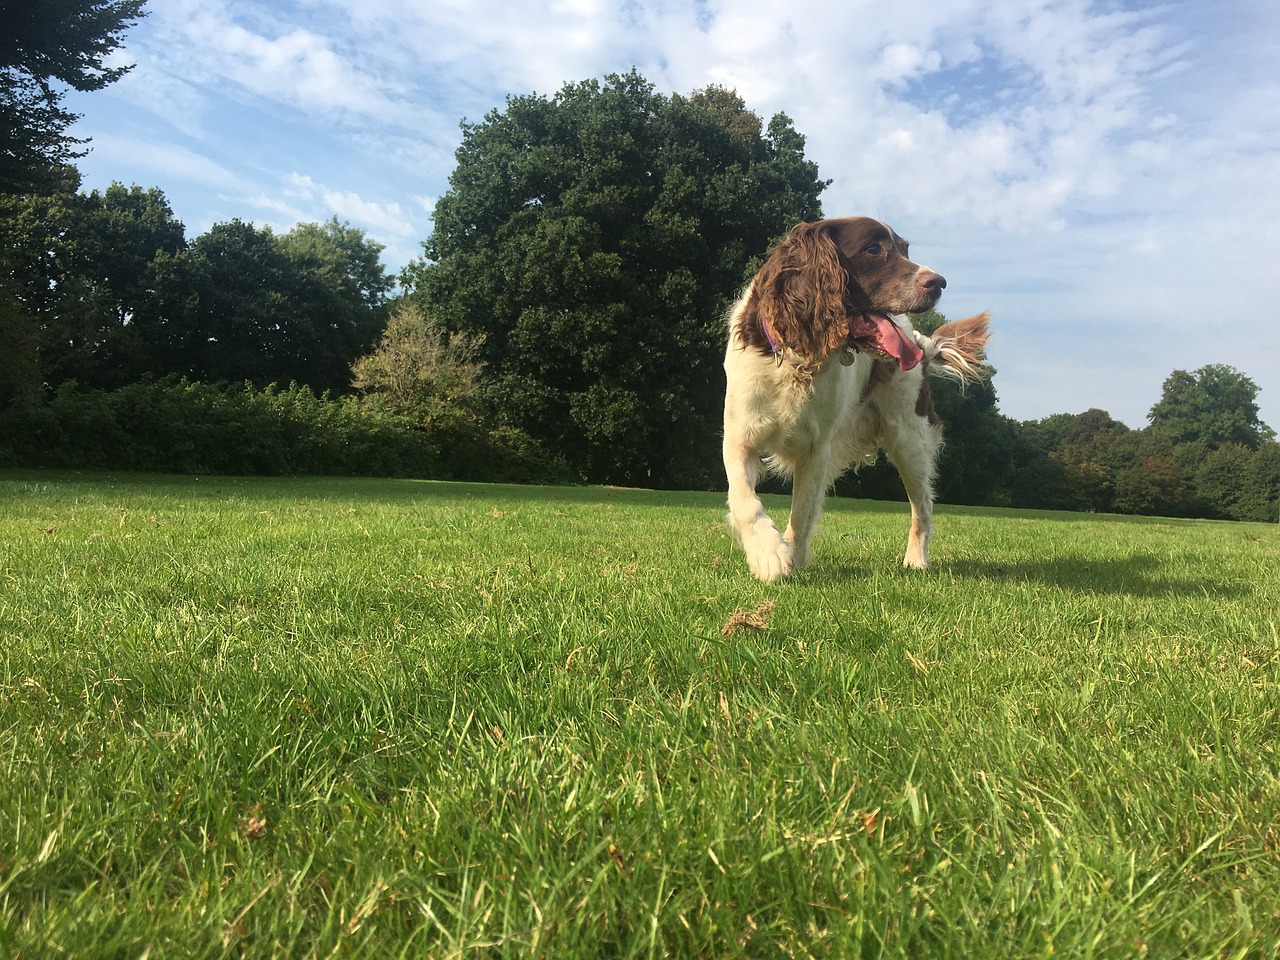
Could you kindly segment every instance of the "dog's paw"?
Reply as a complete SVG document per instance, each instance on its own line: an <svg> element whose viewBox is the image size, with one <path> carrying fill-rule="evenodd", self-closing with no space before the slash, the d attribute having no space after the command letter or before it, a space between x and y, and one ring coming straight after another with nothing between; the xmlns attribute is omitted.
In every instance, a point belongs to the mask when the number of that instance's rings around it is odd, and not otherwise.
<svg viewBox="0 0 1280 960"><path fill-rule="evenodd" d="M926 554L920 551L913 552L909 550L903 560L903 567L909 569L925 569L930 565Z"/></svg>
<svg viewBox="0 0 1280 960"><path fill-rule="evenodd" d="M798 572L810 564L813 559L813 552L810 546L806 544L801 548L797 548L792 540L784 535L784 539L791 548L792 552L792 572Z"/></svg>
<svg viewBox="0 0 1280 960"><path fill-rule="evenodd" d="M754 529L749 540L744 540L744 548L750 570L759 579L765 582L775 582L789 575L795 568L795 556L792 546L779 535L771 523L768 530Z"/></svg>

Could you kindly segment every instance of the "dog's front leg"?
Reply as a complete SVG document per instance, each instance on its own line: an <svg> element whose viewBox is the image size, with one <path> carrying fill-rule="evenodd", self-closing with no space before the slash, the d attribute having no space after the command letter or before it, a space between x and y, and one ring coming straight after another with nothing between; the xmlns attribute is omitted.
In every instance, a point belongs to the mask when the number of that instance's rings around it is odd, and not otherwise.
<svg viewBox="0 0 1280 960"><path fill-rule="evenodd" d="M762 468L758 453L748 446L726 436L724 447L724 462L729 485L728 499L730 527L743 548L751 572L762 581L772 582L788 575L793 569L792 545L784 540L773 520L768 516L755 490Z"/></svg>
<svg viewBox="0 0 1280 960"><path fill-rule="evenodd" d="M910 568L923 569L929 565L928 547L930 538L934 497L932 488L936 461L941 444L941 428L930 424L922 417L916 417L899 423L897 429L885 437L886 453L899 472L911 505L911 524L903 565Z"/></svg>
<svg viewBox="0 0 1280 960"><path fill-rule="evenodd" d="M792 547L794 559L793 568L798 570L812 558L809 543L816 530L824 505L827 467L830 456L830 447L824 447L796 466L793 477L792 507L788 527L783 539Z"/></svg>

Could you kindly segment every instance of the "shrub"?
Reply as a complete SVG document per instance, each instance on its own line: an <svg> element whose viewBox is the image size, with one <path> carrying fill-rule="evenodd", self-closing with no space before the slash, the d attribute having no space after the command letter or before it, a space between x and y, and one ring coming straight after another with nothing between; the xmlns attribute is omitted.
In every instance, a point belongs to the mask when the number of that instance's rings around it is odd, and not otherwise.
<svg viewBox="0 0 1280 960"><path fill-rule="evenodd" d="M519 483L569 482L572 478L566 465L533 439L514 428L489 429L477 423L453 423L428 429L377 404L316 394L305 386L212 385L169 378L141 381L113 391L81 390L71 381L44 398L17 400L0 410L0 466L127 470L195 474L400 476Z"/></svg>

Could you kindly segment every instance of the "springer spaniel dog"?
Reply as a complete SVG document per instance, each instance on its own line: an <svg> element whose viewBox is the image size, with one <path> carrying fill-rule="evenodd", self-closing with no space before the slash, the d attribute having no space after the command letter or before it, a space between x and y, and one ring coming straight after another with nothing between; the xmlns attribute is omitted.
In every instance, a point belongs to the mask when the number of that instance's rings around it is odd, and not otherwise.
<svg viewBox="0 0 1280 960"><path fill-rule="evenodd" d="M850 466L873 463L882 448L901 476L912 508L904 566L927 567L936 461L943 433L931 401L927 371L970 384L984 376L982 350L988 338L988 313L948 323L929 337L914 330L905 315L934 307L947 283L941 275L908 259L908 244L886 225L868 217L853 217L798 224L774 250L729 314L723 453L728 482L729 522L755 577L770 583L800 569L810 558L809 543L820 516L826 492ZM765 511L755 489L763 471L792 477L792 503L788 528L782 534Z"/></svg>

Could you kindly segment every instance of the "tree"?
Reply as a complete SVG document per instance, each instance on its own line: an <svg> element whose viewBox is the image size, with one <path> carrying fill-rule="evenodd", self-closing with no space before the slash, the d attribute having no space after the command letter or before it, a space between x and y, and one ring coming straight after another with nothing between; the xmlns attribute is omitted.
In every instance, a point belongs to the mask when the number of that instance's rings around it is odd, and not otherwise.
<svg viewBox="0 0 1280 960"><path fill-rule="evenodd" d="M0 408L20 398L31 397L38 393L41 383L39 360L39 348L40 336L37 321L26 309L15 283L7 276L0 273L0 362Z"/></svg>
<svg viewBox="0 0 1280 960"><path fill-rule="evenodd" d="M105 192L78 193L79 175L67 166L45 191L0 196L0 265L8 275L15 304L25 324L36 331L38 382L55 385L73 378L85 385L112 388L130 381L147 366L146 345L138 340L133 322L139 313L145 313L151 293L150 265L159 253L175 254L186 246L183 228L160 190L112 184Z"/></svg>
<svg viewBox="0 0 1280 960"><path fill-rule="evenodd" d="M304 224L282 237L241 220L216 224L184 250L159 254L149 266L148 282L154 296L135 322L139 337L147 343L155 374L174 373L205 382L303 383L317 390L347 391L351 363L372 344L384 320L386 296L391 284L378 258L382 247L365 239L363 232L334 221L324 225Z"/></svg>
<svg viewBox="0 0 1280 960"><path fill-rule="evenodd" d="M137 320L142 334L153 346L157 374L175 373L201 382L251 382L260 387L272 383L304 382L302 357L310 345L309 331L299 329L289 303L293 282L291 265L271 231L237 219L217 224L177 255L157 257L152 266L153 287L158 293L151 310Z"/></svg>
<svg viewBox="0 0 1280 960"><path fill-rule="evenodd" d="M1066 492L1071 508L1090 512L1111 510L1114 502L1116 473L1131 462L1126 444L1132 431L1124 424L1113 419L1106 411L1092 408L1063 422L1058 447L1051 455L1063 465Z"/></svg>
<svg viewBox="0 0 1280 960"><path fill-rule="evenodd" d="M478 418L477 407L483 362L477 359L483 342L480 336L456 332L449 335L438 320L423 314L421 309L408 302L402 302L392 312L382 337L372 352L358 359L352 367L353 387L391 412L412 419L427 431L455 427Z"/></svg>
<svg viewBox="0 0 1280 960"><path fill-rule="evenodd" d="M186 248L185 226L176 217L162 191L154 187L145 189L135 184L128 188L115 181L104 192L95 190L81 201L87 218L83 239L87 257L95 266L96 275L93 279L109 286L112 292L112 308L120 325L129 323L139 302L146 298L147 269L158 253L173 253Z"/></svg>
<svg viewBox="0 0 1280 960"><path fill-rule="evenodd" d="M365 232L333 217L322 224L301 222L280 238L281 247L287 255L306 270L318 283L341 297L347 304L376 313L384 308L395 283L381 262L382 244L369 240Z"/></svg>
<svg viewBox="0 0 1280 960"><path fill-rule="evenodd" d="M1249 478L1253 470L1254 451L1241 443L1225 443L1212 451L1201 465L1195 479L1197 494L1209 506L1212 516L1233 519L1247 519L1250 506L1245 495Z"/></svg>
<svg viewBox="0 0 1280 960"><path fill-rule="evenodd" d="M1265 522L1280 522L1280 443L1266 442L1255 451L1245 485L1245 490L1239 506L1241 519Z"/></svg>
<svg viewBox="0 0 1280 960"><path fill-rule="evenodd" d="M324 224L301 224L282 236L237 220L217 225L190 245L162 190L114 183L103 192L79 193L79 174L65 166L46 190L0 196L0 266L8 280L0 288L0 308L14 329L2 335L12 350L0 350L0 390L29 390L32 379L51 388L72 379L84 386L114 389L147 374L176 374L203 381L302 382L318 390L347 391L352 360L369 349L385 322L387 300L394 283L380 261L382 246L336 218Z"/></svg>
<svg viewBox="0 0 1280 960"><path fill-rule="evenodd" d="M719 471L716 438L722 400L723 311L772 240L798 220L820 217L818 196L825 185L803 155L804 140L780 114L766 128L733 92L714 87L687 97L665 97L634 72L565 86L555 97L514 96L478 124L466 124L449 190L436 206L434 232L403 278L412 296L454 330L484 335L488 404L502 422L523 429L563 456L584 479L662 486L709 486Z"/></svg>
<svg viewBox="0 0 1280 960"><path fill-rule="evenodd" d="M1151 429L1167 437L1176 445L1201 441L1212 450L1229 443L1237 443L1255 451L1263 441L1275 438L1274 430L1260 421L1257 402L1258 388L1249 377L1228 365L1212 364L1201 368L1192 373L1177 369L1164 381L1161 400L1152 407L1149 416Z"/></svg>
<svg viewBox="0 0 1280 960"><path fill-rule="evenodd" d="M58 83L82 92L100 89L122 77L131 67L105 67L106 58L121 45L125 30L143 16L144 0L0 0L0 22L5 25L0 34L0 192L9 193L44 183L49 168L84 155L74 147L84 142L68 136L65 129L78 117L61 106L64 93L53 86Z"/></svg>
<svg viewBox="0 0 1280 960"><path fill-rule="evenodd" d="M1148 515L1174 516L1181 515L1188 507L1190 496L1175 462L1169 457L1149 456L1117 473L1115 480L1114 508L1119 512Z"/></svg>
<svg viewBox="0 0 1280 960"><path fill-rule="evenodd" d="M135 184L128 188L115 181L105 192L94 191L80 200L84 213L83 233L78 239L84 250L84 267L89 289L93 291L96 305L96 327L102 334L101 345L93 359L94 369L78 376L80 380L103 386L119 386L133 381L152 365L147 342L139 337L139 329L135 321L139 313L145 311L151 295L151 266L157 255L173 255L187 248L184 225L174 214L162 190L153 187L145 189Z"/></svg>
<svg viewBox="0 0 1280 960"><path fill-rule="evenodd" d="M301 223L279 238L279 247L292 263L298 276L292 306L297 314L308 317L315 330L308 382L320 389L344 391L350 386L349 369L353 360L369 349L386 323L388 298L395 283L380 260L384 246L369 239L365 232L334 217L322 224Z"/></svg>
<svg viewBox="0 0 1280 960"><path fill-rule="evenodd" d="M1056 414L1038 421L1023 421L1014 426L1014 456L1016 467L1011 484L1011 503L1016 506L1044 509L1070 509L1072 505L1064 464L1057 455L1065 428L1074 418L1068 414Z"/></svg>

